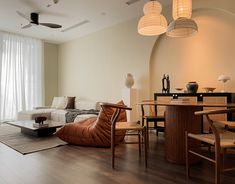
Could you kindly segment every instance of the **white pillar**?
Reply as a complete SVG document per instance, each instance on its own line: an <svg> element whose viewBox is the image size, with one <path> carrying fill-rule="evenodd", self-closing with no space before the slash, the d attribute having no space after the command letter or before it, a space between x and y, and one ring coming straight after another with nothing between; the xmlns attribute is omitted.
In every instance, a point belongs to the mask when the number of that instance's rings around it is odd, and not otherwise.
<svg viewBox="0 0 235 184"><path fill-rule="evenodd" d="M138 104L137 99L137 89L133 88L126 88L122 90L122 99L127 106L132 108L132 110L130 111L128 110L126 111L127 115L127 121L137 121L138 119L138 114L137 107L138 109L137 102Z"/></svg>

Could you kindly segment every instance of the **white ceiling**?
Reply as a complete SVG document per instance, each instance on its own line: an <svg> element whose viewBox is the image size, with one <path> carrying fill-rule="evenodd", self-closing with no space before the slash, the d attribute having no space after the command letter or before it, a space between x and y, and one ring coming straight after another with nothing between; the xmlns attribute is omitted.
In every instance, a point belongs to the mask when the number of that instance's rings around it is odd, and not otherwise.
<svg viewBox="0 0 235 184"><path fill-rule="evenodd" d="M0 0L0 5L1 9L0 14L0 30L33 37L56 43L61 43L102 29L128 20L133 18L143 16L143 10L142 12L143 5L149 0L140 0L129 6L125 3L129 0L61 0L55 5L52 0ZM27 20L19 16L15 11L19 11L25 15L29 16L31 12L39 12L40 14L39 22L48 22L60 24L64 27L60 29L52 29L42 26L34 26L28 29L21 29L21 26L28 24ZM62 33L62 30L79 23L87 19L89 22L78 27ZM163 6L168 5L172 0L158 0ZM49 7L46 5L52 5Z"/></svg>

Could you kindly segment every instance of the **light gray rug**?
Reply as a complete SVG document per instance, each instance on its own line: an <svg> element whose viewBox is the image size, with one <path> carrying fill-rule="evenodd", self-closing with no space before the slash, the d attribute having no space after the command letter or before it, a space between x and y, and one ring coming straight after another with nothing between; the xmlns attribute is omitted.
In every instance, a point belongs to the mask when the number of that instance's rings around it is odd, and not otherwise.
<svg viewBox="0 0 235 184"><path fill-rule="evenodd" d="M53 148L67 144L67 143L61 140L55 136L45 137L38 137L30 136L23 134L20 132L20 128L9 125L4 124L0 126L0 142L23 154L27 154L44 150Z"/></svg>

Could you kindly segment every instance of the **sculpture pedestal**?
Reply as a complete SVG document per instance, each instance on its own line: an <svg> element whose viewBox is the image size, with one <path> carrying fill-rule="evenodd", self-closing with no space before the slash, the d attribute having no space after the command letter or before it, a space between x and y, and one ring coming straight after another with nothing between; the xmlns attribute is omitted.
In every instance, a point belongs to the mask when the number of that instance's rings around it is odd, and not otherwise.
<svg viewBox="0 0 235 184"><path fill-rule="evenodd" d="M139 103L137 101L137 89L133 88L127 88L122 90L122 99L127 106L132 108L132 110L130 111L126 111L127 115L127 121L136 121L138 120L137 113L137 105L135 104Z"/></svg>

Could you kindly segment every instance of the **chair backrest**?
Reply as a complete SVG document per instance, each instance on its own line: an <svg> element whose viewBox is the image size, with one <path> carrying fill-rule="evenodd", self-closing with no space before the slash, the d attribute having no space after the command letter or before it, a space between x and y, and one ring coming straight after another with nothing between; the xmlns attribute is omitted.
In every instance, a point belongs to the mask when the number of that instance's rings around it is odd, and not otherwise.
<svg viewBox="0 0 235 184"><path fill-rule="evenodd" d="M110 122L112 126L116 126L115 125L122 110L123 111L130 110L132 109L121 103L119 104L108 103L104 102L100 102L100 105L103 111L107 118ZM114 110L112 115L110 116L106 110L106 109L110 109L111 107Z"/></svg>
<svg viewBox="0 0 235 184"><path fill-rule="evenodd" d="M217 114L234 113L235 113L235 108L231 108L233 109L227 109L215 110L199 111L195 112L195 115L202 115L206 117L207 121L207 122L209 125L209 127L212 132L215 136L215 143L217 147L220 147L220 134L219 136L221 129L221 128L220 126L218 130L218 128L214 122L210 117L210 115Z"/></svg>
<svg viewBox="0 0 235 184"><path fill-rule="evenodd" d="M142 100L141 110L142 112L142 116L145 116L146 115L147 107L149 112L148 114L151 116L157 116L157 105L150 105L148 104L153 104L154 102L154 100Z"/></svg>

